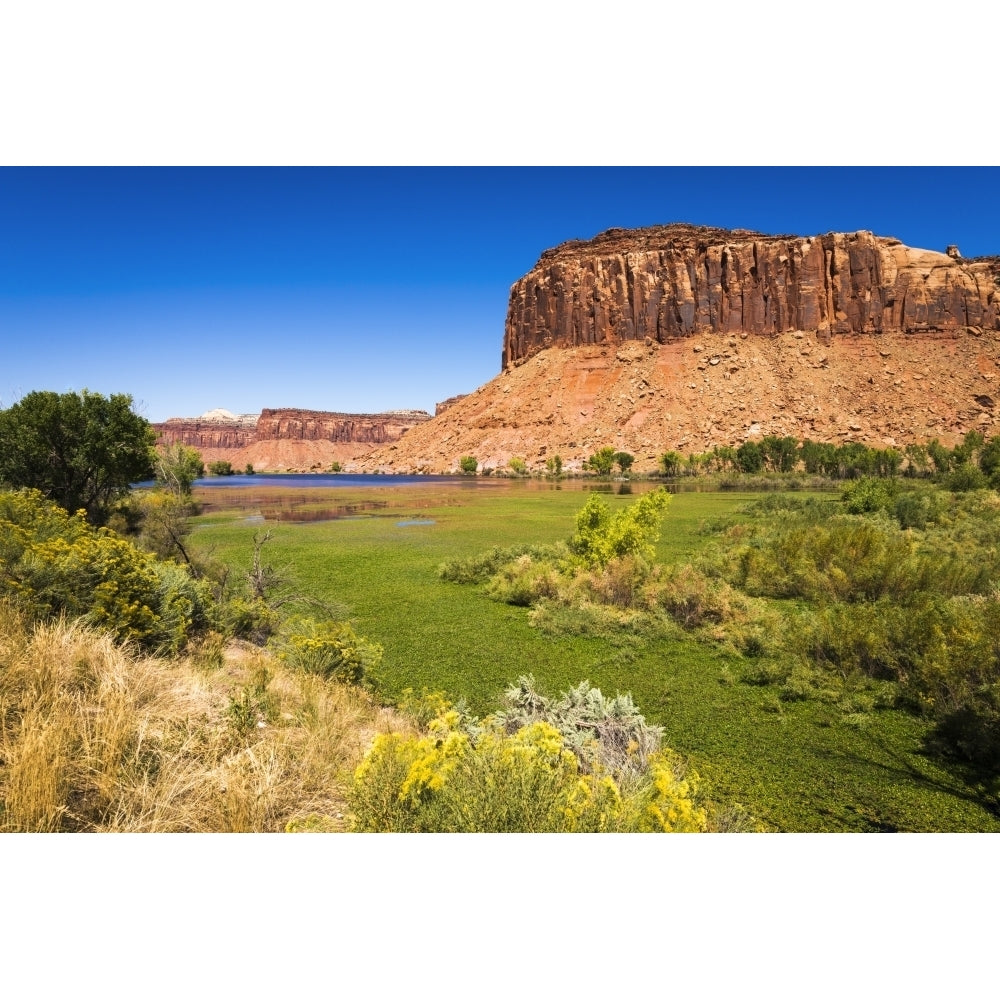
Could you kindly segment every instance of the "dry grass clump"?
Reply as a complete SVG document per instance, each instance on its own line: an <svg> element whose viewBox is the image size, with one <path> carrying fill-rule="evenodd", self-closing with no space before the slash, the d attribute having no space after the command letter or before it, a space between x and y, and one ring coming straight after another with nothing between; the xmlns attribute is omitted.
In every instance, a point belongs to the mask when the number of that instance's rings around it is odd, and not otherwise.
<svg viewBox="0 0 1000 1000"><path fill-rule="evenodd" d="M406 723L376 706L363 691L286 669L262 650L214 643L184 660L139 657L105 635L76 623L56 622L29 629L11 608L0 604L0 831L240 832L346 828L346 794L353 772L376 733L406 730Z"/></svg>

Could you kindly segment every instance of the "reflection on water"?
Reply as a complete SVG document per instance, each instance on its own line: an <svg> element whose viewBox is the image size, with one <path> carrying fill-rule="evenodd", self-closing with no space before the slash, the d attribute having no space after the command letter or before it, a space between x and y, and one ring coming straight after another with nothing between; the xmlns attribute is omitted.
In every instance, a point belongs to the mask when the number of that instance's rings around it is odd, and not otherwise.
<svg viewBox="0 0 1000 1000"><path fill-rule="evenodd" d="M395 509L407 516L416 507L462 505L461 496L472 490L515 494L566 490L628 496L664 486L671 493L700 489L697 483L664 483L653 480L613 481L571 477L563 479L423 476L283 474L277 475L214 477L194 483L193 495L203 514L231 511L245 513L248 521L300 523L371 517L392 517ZM344 487L357 488L349 503L345 501ZM415 518L406 523L424 523ZM373 499L363 499L366 493Z"/></svg>
<svg viewBox="0 0 1000 1000"><path fill-rule="evenodd" d="M616 482L601 482L589 484L583 488L590 492L594 492L611 495L631 495L633 491L632 483L628 481ZM654 487L659 484L654 483L646 484L648 489ZM671 492L675 492L676 488L667 487Z"/></svg>
<svg viewBox="0 0 1000 1000"><path fill-rule="evenodd" d="M195 489L194 494L202 514L225 511L252 511L245 520L253 523L268 522L313 522L373 516L378 516L390 506L388 500L357 501L345 504L323 503L323 498L310 491L300 491L270 490L263 492L256 490L234 490L216 491Z"/></svg>
<svg viewBox="0 0 1000 1000"><path fill-rule="evenodd" d="M261 514L265 520L284 522L309 522L333 520L371 516L371 512L382 510L389 506L387 501L367 501L329 507L315 508L307 508L286 504L261 506Z"/></svg>

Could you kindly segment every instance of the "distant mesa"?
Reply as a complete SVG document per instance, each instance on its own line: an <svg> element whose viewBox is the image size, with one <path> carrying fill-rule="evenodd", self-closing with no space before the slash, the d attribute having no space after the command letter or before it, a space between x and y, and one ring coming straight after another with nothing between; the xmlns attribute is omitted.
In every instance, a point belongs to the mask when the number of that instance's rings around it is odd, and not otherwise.
<svg viewBox="0 0 1000 1000"><path fill-rule="evenodd" d="M280 471L316 471L327 469L335 461L342 464L351 461L375 447L395 441L413 427L431 419L430 413L420 410L394 410L376 414L355 414L286 408L262 410L260 414L236 415L225 409L215 409L195 418L176 417L153 425L163 444L179 442L200 450L204 461L228 460L235 469L242 470L249 463L259 470Z"/></svg>

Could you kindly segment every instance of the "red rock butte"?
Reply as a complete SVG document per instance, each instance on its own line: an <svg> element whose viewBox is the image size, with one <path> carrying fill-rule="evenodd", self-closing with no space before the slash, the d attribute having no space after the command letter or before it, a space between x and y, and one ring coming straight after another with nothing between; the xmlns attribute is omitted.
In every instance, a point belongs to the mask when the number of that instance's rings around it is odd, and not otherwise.
<svg viewBox="0 0 1000 1000"><path fill-rule="evenodd" d="M652 471L662 451L697 452L770 434L837 442L856 440L880 446L939 438L948 443L972 428L993 433L1000 359L1000 257L962 258L956 246L940 251L909 248L897 239L865 231L802 237L676 224L633 230L612 229L588 241L571 240L543 253L534 268L511 287L499 377L453 402L431 420L359 460L359 469L388 471L455 471L461 455L475 455L482 466L504 468L512 457L522 457L530 469L544 469L546 457L558 453L570 471L598 448L609 445L636 455L635 471Z"/></svg>
<svg viewBox="0 0 1000 1000"><path fill-rule="evenodd" d="M574 347L649 339L660 344L702 333L742 334L771 336L795 330L815 333L823 343L840 335L893 333L927 334L1000 328L1000 257L963 260L954 247L948 253L909 248L896 239L865 231L802 237L674 224L634 230L611 229L588 241L569 241L543 253L534 268L511 288L501 366L517 364L548 347Z"/></svg>

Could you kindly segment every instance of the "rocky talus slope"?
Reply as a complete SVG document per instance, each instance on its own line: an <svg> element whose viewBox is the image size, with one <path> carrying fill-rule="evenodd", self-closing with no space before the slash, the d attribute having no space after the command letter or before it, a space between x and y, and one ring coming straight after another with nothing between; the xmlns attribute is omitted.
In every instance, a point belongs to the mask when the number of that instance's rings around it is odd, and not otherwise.
<svg viewBox="0 0 1000 1000"><path fill-rule="evenodd" d="M379 449L357 463L358 470L456 472L461 455L476 455L481 465L503 469L514 455L525 459L530 468L543 469L546 458L558 453L570 470L595 451L607 445L636 454L635 471L654 471L659 453L673 449L688 454L767 435L786 435L838 443L858 441L881 447L937 438L949 444L973 427L989 435L1000 432L995 415L1000 404L1000 336L994 332L917 338L903 334L839 338L825 345L814 334L797 331L774 338L705 334L672 343L547 349L509 370L399 441Z"/></svg>
<svg viewBox="0 0 1000 1000"><path fill-rule="evenodd" d="M677 225L631 231L613 230L587 242L573 241L545 253L531 272L512 286L504 340L502 374L396 441L357 461L357 470L441 472L455 470L462 455L475 455L482 465L501 469L516 455L536 469L557 452L570 469L606 444L636 454L636 470L653 470L659 453L672 448L688 454L773 433L838 443L853 440L880 446L939 438L949 443L971 428L993 433L1000 360L1000 257L963 260L954 247L945 253L908 248L898 241L864 232L801 238Z"/></svg>

